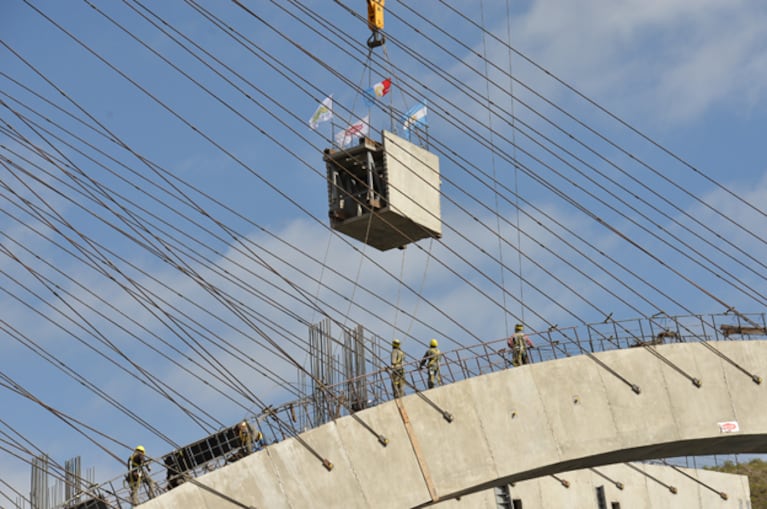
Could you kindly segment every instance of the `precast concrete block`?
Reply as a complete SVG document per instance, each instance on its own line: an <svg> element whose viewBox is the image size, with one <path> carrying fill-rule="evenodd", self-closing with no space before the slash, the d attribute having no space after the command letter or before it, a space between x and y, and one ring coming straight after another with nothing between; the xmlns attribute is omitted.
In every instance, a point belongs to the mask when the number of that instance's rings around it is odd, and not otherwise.
<svg viewBox="0 0 767 509"><path fill-rule="evenodd" d="M724 341L712 343L713 347L720 351L730 359L738 366L742 367L747 373L745 373L728 362L723 361L724 376L730 393L734 416L742 434L751 434L760 432L764 425L764 419L763 412L754 411L758 408L764 408L764 403L767 392L767 356L761 354L767 347L767 341ZM748 373L762 378L761 383L757 384Z"/></svg>
<svg viewBox="0 0 767 509"><path fill-rule="evenodd" d="M338 434L370 508L412 507L429 498L429 494L416 458L415 454L396 404L392 402L358 412L357 416L378 434L385 436L388 440L388 445L382 446L375 435L352 418L338 419L337 424ZM412 399L417 397L410 394L403 399Z"/></svg>
<svg viewBox="0 0 767 509"><path fill-rule="evenodd" d="M553 440L557 443L562 459L569 459L582 456L598 447L612 448L619 447L616 425L610 408L599 365L583 355L575 358L557 360L542 364L531 366L530 373L534 380L552 433Z"/></svg>
<svg viewBox="0 0 767 509"><path fill-rule="evenodd" d="M519 489L515 486L512 490L513 498L518 498L522 500L524 509L537 507L540 508L567 508L573 506L573 501L578 499L575 493L577 486L571 483L569 488L565 487L556 479L550 476L545 476L540 478L536 479L537 486L531 486L534 496L536 491L541 498L539 505L533 504L531 496L526 494L526 489ZM569 481L567 474L566 472L556 477ZM596 504L584 505L582 507L596 507Z"/></svg>
<svg viewBox="0 0 767 509"><path fill-rule="evenodd" d="M696 454L703 450L767 452L767 410L763 404L765 385L754 383L748 376L698 343L659 345L658 352L703 381L701 389L641 348L598 353L599 360L642 389L637 396L626 384L590 358L581 356L509 369L428 390L423 394L454 417L448 423L439 411L415 394L400 399L413 432L409 434L394 400L360 412L358 416L391 441L383 448L374 436L349 415L300 435L302 439L335 465L329 473L318 458L295 439L282 441L210 475L202 476L199 481L256 507L342 507L347 508L412 507L431 502L429 485L442 497L480 491L509 479L555 472L560 479L581 474L561 473L563 461L572 469L643 459ZM627 507L675 508L679 507L736 508L737 504L721 504L717 494L674 472L668 480L680 490L676 496L648 476L624 474L611 465L609 475L627 486L618 492L605 480L605 493ZM143 505L148 509L187 507L210 509L228 506L219 498L187 483ZM562 487L556 479L544 476L538 488L528 488L527 481L518 481L511 495L529 491L530 500L541 500L539 505L525 503L525 508L570 506L577 489ZM767 343L735 341L714 344L724 355L756 372L767 373ZM736 419L742 431L724 434L718 427L718 419ZM737 492L747 501L747 484L721 490ZM592 483L582 496L592 505L596 485ZM728 483L714 476L710 484L718 486ZM630 486L643 486L633 494Z"/></svg>
<svg viewBox="0 0 767 509"><path fill-rule="evenodd" d="M702 384L698 389L689 380L664 364L664 376L666 380L674 418L679 429L678 436L683 440L706 438L718 433L718 422L729 421L735 418L734 409L731 403L730 389L725 378L722 359L698 343L686 344L677 343L655 347L659 353L684 372L700 379Z"/></svg>
<svg viewBox="0 0 767 509"><path fill-rule="evenodd" d="M481 429L481 422L473 402L470 387L475 381L469 380L463 382L435 388L423 393L439 407L453 415L453 422L448 422L441 413L426 402L417 397L406 398L402 401L413 428L415 438L420 445L423 462L438 494L451 493L461 489L468 483L478 483L485 479L497 478L498 474L493 461L493 455ZM456 468L456 465L471 465L471 468Z"/></svg>
<svg viewBox="0 0 767 509"><path fill-rule="evenodd" d="M200 481L248 506L259 508L266 507L277 509L291 509L288 498L282 488L278 473L271 460L269 446L233 463L199 478ZM210 507L226 507L222 498L208 493L207 499ZM214 505L214 502L218 503L223 505Z"/></svg>
<svg viewBox="0 0 767 509"><path fill-rule="evenodd" d="M607 370L600 367L600 374L605 391L606 403L610 409L615 427L617 441L615 449L619 450L649 445L677 439L678 429L672 410L670 397L660 364L653 361L652 355L637 348L626 350L612 351L599 354L598 358L626 380L628 384ZM629 384L634 384L640 388L639 394L635 393Z"/></svg>
<svg viewBox="0 0 767 509"><path fill-rule="evenodd" d="M469 380L467 385L470 390L470 396L481 423L481 430L491 452L499 477L506 477L514 473L531 469L541 466L539 459L543 457L559 458L559 449L550 427L535 380L531 373L536 367L532 365L500 371Z"/></svg>
<svg viewBox="0 0 767 509"><path fill-rule="evenodd" d="M334 466L329 472L323 465L322 461L296 440L286 440L269 446L269 454L290 507L296 508L323 507L368 508L371 501L365 500L363 491L340 437L335 423L331 422L301 434L300 437L316 451L321 457L330 461Z"/></svg>
<svg viewBox="0 0 767 509"><path fill-rule="evenodd" d="M141 509L175 509L180 507L206 509L218 509L221 505L209 505L207 499L202 493L199 487L195 486L191 483L187 482L166 493L159 495L155 498L140 505Z"/></svg>
<svg viewBox="0 0 767 509"><path fill-rule="evenodd" d="M499 506L493 488L479 492L474 493L457 498L453 498L436 503L430 506L430 508L437 509L498 509Z"/></svg>

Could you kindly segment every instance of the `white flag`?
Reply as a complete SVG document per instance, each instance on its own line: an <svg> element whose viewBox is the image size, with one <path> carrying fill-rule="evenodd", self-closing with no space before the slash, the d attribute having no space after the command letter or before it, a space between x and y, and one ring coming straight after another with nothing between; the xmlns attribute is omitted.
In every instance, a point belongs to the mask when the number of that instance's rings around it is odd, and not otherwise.
<svg viewBox="0 0 767 509"><path fill-rule="evenodd" d="M366 115L364 118L346 128L346 129L336 133L335 140L337 145L342 148L351 143L356 139L369 135L369 115Z"/></svg>
<svg viewBox="0 0 767 509"><path fill-rule="evenodd" d="M315 112L309 120L309 124L312 129L316 129L319 123L331 120L333 116L332 109L332 96L329 96L322 101Z"/></svg>

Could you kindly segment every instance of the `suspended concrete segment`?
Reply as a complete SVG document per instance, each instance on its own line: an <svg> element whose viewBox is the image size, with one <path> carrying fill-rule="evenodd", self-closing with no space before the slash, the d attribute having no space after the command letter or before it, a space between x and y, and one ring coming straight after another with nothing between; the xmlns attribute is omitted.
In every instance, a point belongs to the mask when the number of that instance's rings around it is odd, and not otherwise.
<svg viewBox="0 0 767 509"><path fill-rule="evenodd" d="M520 367L480 376L424 392L432 404L415 394L356 413L372 429L389 440L383 447L375 434L349 416L301 434L301 438L334 466L329 472L320 460L296 439L286 440L197 479L144 504L145 509L186 507L205 508L241 507L274 508L334 507L355 508L414 508L512 482L571 470L645 459L690 455L767 452L767 389L759 377L767 373L767 341L719 341L708 347L701 343L682 343L604 352L591 357L584 355ZM443 408L454 417L450 423L436 407Z"/></svg>

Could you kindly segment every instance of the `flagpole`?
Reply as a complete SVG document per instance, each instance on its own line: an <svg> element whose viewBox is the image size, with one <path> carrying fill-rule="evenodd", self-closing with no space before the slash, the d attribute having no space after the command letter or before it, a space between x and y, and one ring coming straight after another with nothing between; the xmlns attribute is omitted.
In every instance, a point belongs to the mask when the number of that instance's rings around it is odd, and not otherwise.
<svg viewBox="0 0 767 509"><path fill-rule="evenodd" d="M331 131L330 146L333 147L334 140L335 134L335 116L334 112L335 106L333 98L333 94L330 94L331 101L330 104L330 111Z"/></svg>
<svg viewBox="0 0 767 509"><path fill-rule="evenodd" d="M394 94L390 92L389 97L389 106L388 108L390 120L390 128L391 132L396 133L395 129L393 105L393 100ZM390 86L391 88L392 84L390 81Z"/></svg>
<svg viewBox="0 0 767 509"><path fill-rule="evenodd" d="M427 121L426 120L426 114L424 117L424 124L423 122L425 137L425 147L424 147L427 151L429 148L429 126ZM423 103L424 107L428 110L428 99L424 99Z"/></svg>

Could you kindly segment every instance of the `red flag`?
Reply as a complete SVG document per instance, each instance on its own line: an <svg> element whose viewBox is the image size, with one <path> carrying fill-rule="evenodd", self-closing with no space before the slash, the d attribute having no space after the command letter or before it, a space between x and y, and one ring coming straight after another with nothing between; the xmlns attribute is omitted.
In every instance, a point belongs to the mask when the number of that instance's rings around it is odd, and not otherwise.
<svg viewBox="0 0 767 509"><path fill-rule="evenodd" d="M367 104L372 105L378 97L382 97L389 93L391 85L391 78L387 78L375 84L366 90L365 91L364 98Z"/></svg>
<svg viewBox="0 0 767 509"><path fill-rule="evenodd" d="M389 92L391 84L391 78L387 78L376 84L372 86L376 97L383 97Z"/></svg>

